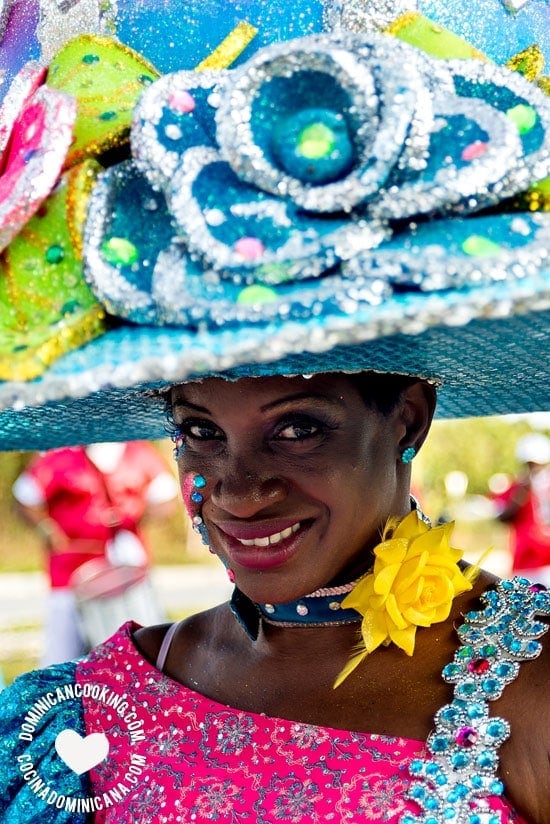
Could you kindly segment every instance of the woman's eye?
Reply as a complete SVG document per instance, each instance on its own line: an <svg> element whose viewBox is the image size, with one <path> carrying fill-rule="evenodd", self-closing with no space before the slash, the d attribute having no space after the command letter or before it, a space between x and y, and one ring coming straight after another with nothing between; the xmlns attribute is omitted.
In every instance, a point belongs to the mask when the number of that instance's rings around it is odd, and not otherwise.
<svg viewBox="0 0 550 824"><path fill-rule="evenodd" d="M189 421L182 423L179 427L180 430L185 437L200 441L213 440L218 440L222 438L222 432L215 426L208 422Z"/></svg>
<svg viewBox="0 0 550 824"><path fill-rule="evenodd" d="M286 440L299 441L314 437L320 434L322 428L318 423L310 422L293 422L283 426L276 432L276 439L281 440Z"/></svg>

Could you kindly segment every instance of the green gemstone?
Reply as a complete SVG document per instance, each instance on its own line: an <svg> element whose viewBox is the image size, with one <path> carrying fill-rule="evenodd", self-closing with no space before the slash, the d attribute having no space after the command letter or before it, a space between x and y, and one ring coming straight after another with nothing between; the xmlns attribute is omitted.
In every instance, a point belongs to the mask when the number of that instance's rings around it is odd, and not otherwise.
<svg viewBox="0 0 550 824"><path fill-rule="evenodd" d="M101 249L102 255L106 262L114 266L120 267L125 266L130 266L138 261L139 256L136 246L127 239L119 237L113 237L103 242Z"/></svg>
<svg viewBox="0 0 550 824"><path fill-rule="evenodd" d="M305 127L300 134L297 141L297 152L302 156L311 160L317 160L329 157L336 147L336 138L332 129L319 121Z"/></svg>
<svg viewBox="0 0 550 824"><path fill-rule="evenodd" d="M143 85L148 85L152 83L153 83L154 79L150 76L145 74L143 74L138 77L138 81Z"/></svg>
<svg viewBox="0 0 550 824"><path fill-rule="evenodd" d="M462 242L462 249L465 254L476 257L496 255L495 254L501 251L501 246L488 238L477 235L471 235Z"/></svg>
<svg viewBox="0 0 550 824"><path fill-rule="evenodd" d="M251 305L261 303L267 303L271 302L277 298L277 293L272 289L268 287L260 285L253 285L244 288L239 294L237 298L237 303Z"/></svg>
<svg viewBox="0 0 550 824"><path fill-rule="evenodd" d="M111 110L103 112L99 115L99 119L103 120L104 121L109 121L113 120L117 118L117 112L112 110Z"/></svg>
<svg viewBox="0 0 550 824"><path fill-rule="evenodd" d="M62 261L65 255L63 247L59 245L55 244L48 248L45 254L46 261L51 264L56 264Z"/></svg>
<svg viewBox="0 0 550 824"><path fill-rule="evenodd" d="M511 122L513 122L516 126L520 135L529 133L534 127L537 121L537 113L531 106L524 104L519 104L507 110L506 115Z"/></svg>
<svg viewBox="0 0 550 824"><path fill-rule="evenodd" d="M96 63L100 61L100 57L98 55L92 54L91 53L83 56L82 61L83 63L87 64L91 64Z"/></svg>

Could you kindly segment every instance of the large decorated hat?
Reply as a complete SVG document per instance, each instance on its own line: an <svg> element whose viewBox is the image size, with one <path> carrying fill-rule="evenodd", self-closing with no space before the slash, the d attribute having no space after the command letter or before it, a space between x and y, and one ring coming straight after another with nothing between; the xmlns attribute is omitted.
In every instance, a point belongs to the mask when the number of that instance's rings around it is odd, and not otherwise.
<svg viewBox="0 0 550 824"><path fill-rule="evenodd" d="M214 2L59 0L16 1L2 5L0 153L0 449L36 449L96 441L163 437L163 387L201 378L370 370L421 376L439 385L438 415L448 417L526 412L548 408L548 326L550 315L550 99L544 61L549 59L547 0L479 0L465 17L459 1Z"/></svg>

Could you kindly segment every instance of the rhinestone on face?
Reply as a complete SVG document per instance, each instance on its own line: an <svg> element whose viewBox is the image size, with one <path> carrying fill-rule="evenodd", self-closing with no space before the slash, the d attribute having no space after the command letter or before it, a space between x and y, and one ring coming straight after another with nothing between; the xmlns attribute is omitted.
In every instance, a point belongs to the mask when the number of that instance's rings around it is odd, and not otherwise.
<svg viewBox="0 0 550 824"><path fill-rule="evenodd" d="M307 606L303 604L298 604L296 607L296 613L302 616L306 616L309 612L309 610Z"/></svg>
<svg viewBox="0 0 550 824"><path fill-rule="evenodd" d="M275 608L272 604L266 603L265 605L264 603L264 608L267 613L271 614L275 613Z"/></svg>
<svg viewBox="0 0 550 824"><path fill-rule="evenodd" d="M341 607L340 603L336 601L330 601L328 605L330 610L336 611L340 609Z"/></svg>

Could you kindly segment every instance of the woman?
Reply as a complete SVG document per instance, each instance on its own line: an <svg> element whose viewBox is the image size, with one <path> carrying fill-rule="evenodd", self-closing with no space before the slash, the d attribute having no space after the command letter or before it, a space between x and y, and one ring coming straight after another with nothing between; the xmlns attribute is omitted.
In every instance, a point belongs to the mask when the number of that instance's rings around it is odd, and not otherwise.
<svg viewBox="0 0 550 824"><path fill-rule="evenodd" d="M178 821L373 821L474 824L549 821L548 592L522 579L504 583L465 565L451 543L451 524L432 528L410 497L410 463L425 440L437 404L441 416L530 411L547 402L547 376L538 366L548 315L547 218L539 212L545 193L527 185L548 175L548 101L534 83L499 66L472 60L441 62L389 36L363 34L380 20L378 10L335 32L272 45L228 72L227 55L250 45L251 29L237 25L204 71L161 76L136 53L104 38L79 38L54 55L35 107L61 111L54 142L66 171L21 231L11 222L10 260L28 263L10 271L8 356L1 362L0 422L5 448L159 436L166 404L185 504L204 540L223 562L236 589L230 602L166 628L127 625L83 659L23 676L2 698L4 821ZM427 44L452 56L480 53L438 25L395 8L399 32L424 31ZM30 239L44 251L32 276L36 305L14 302L28 284ZM505 41L525 50L508 9L498 4ZM274 7L266 4L264 42L282 37L273 24ZM76 94L81 104L74 126L72 106L47 89ZM318 28L293 2L288 19ZM21 139L30 152L38 131L26 128ZM82 247L75 214L86 214ZM112 165L99 174L89 155ZM537 67L531 50L517 64ZM131 148L124 142L132 107ZM55 281L61 262L68 275Z"/></svg>

